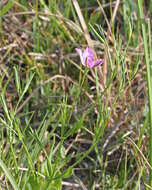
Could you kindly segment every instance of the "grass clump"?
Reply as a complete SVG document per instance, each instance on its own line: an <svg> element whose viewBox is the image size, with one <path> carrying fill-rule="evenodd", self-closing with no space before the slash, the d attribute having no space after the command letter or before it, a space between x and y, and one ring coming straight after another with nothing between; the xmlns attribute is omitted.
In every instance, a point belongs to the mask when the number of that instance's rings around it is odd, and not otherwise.
<svg viewBox="0 0 152 190"><path fill-rule="evenodd" d="M44 189L57 190L73 188L78 189L103 189L108 190L127 189L151 189L151 149L148 145L152 138L149 129L151 125L151 114L149 118L151 95L151 70L150 66L151 56L151 29L150 20L151 8L150 4L132 1L91 1L83 2L75 0L61 1L46 1L42 0L30 1L23 0L19 1L0 1L0 52L1 56L0 75L0 139L1 143L0 160L0 185L2 189ZM81 63L75 48L84 49L88 46L93 50L98 58L104 58L104 62L101 66L91 69L84 67ZM146 77L149 85L146 88Z"/></svg>

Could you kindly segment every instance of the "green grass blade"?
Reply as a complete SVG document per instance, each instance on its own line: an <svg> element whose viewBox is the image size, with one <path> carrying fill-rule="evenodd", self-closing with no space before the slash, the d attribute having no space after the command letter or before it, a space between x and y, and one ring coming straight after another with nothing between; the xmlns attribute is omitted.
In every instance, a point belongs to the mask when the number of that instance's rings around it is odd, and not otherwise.
<svg viewBox="0 0 152 190"><path fill-rule="evenodd" d="M19 189L13 177L4 163L0 158L0 166L3 170L5 173L5 174L9 180L12 185L14 189L15 190L19 190Z"/></svg>
<svg viewBox="0 0 152 190"><path fill-rule="evenodd" d="M35 74L32 74L27 82L25 87L21 95L17 104L15 112L16 112L17 109L19 104L20 104L21 101L23 97L27 91Z"/></svg>
<svg viewBox="0 0 152 190"><path fill-rule="evenodd" d="M10 0L11 1L7 1L9 2L1 9L1 6L0 9L0 17L9 11L10 7L11 9L12 7L13 6L15 2Z"/></svg>
<svg viewBox="0 0 152 190"><path fill-rule="evenodd" d="M21 91L21 87L19 74L16 67L14 66L13 70L14 68L15 81L18 94L20 97Z"/></svg>
<svg viewBox="0 0 152 190"><path fill-rule="evenodd" d="M148 88L149 105L149 110L150 126L150 130L149 147L150 154L149 161L150 165L152 166L152 96L151 81L150 64L149 59L148 46L146 30L145 22L144 17L142 1L140 0L138 0L138 6L140 19L141 23L142 31L144 46L145 59L146 67L147 84ZM150 168L149 173L149 185L152 186L152 171Z"/></svg>

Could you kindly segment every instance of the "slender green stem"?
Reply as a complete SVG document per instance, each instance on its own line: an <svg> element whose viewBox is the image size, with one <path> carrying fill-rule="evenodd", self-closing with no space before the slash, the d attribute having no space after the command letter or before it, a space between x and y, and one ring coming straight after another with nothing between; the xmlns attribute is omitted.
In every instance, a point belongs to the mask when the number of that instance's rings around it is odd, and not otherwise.
<svg viewBox="0 0 152 190"><path fill-rule="evenodd" d="M143 39L144 43L144 49L145 57L146 67L147 83L148 88L149 104L149 110L150 126L150 132L149 147L150 153L149 162L152 167L152 94L151 83L150 68L149 55L148 50L148 46L146 34L146 30L144 16L142 4L142 1L140 0L138 0L138 6L140 19L141 23ZM149 171L149 185L152 186L152 171L150 168Z"/></svg>

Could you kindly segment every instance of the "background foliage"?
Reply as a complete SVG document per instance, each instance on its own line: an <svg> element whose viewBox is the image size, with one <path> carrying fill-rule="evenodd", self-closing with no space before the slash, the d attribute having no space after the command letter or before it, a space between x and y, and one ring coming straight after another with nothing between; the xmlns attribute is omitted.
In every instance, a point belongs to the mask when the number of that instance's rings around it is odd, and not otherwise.
<svg viewBox="0 0 152 190"><path fill-rule="evenodd" d="M70 189L103 189L107 190L130 189L151 189L152 181L149 171L152 163L148 161L151 156L151 150L148 142L151 138L149 134L149 101L152 97L148 90L152 87L150 81L147 89L146 79L151 70L152 51L151 36L151 25L152 1L136 1L126 0L109 1L103 0L99 1L53 0L33 0L29 1L21 0L1 0L0 6L0 107L0 189L46 189L51 190ZM86 68L80 63L80 59L74 48L84 49L92 44L97 56L105 60L103 65L92 70ZM76 8L75 3L79 4L81 13ZM85 25L81 24L81 19L85 20ZM88 42L86 37L87 33L90 37ZM86 24L87 30L83 31ZM145 14L142 15L142 8Z"/></svg>

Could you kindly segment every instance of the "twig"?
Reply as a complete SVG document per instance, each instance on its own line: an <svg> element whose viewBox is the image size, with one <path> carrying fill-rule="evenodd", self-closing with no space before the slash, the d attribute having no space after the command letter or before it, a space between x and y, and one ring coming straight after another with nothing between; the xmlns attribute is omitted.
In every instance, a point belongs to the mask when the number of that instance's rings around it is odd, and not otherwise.
<svg viewBox="0 0 152 190"><path fill-rule="evenodd" d="M92 50L94 50L94 46L89 33L87 27L87 25L86 24L80 8L78 3L77 0L72 0L73 2L73 4L75 8L80 21L82 27L84 32L84 35L89 46Z"/></svg>
<svg viewBox="0 0 152 190"><path fill-rule="evenodd" d="M116 3L113 13L112 20L111 18L111 23L113 23L115 19L116 15L120 2L120 0L117 0Z"/></svg>

